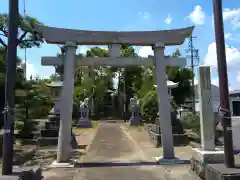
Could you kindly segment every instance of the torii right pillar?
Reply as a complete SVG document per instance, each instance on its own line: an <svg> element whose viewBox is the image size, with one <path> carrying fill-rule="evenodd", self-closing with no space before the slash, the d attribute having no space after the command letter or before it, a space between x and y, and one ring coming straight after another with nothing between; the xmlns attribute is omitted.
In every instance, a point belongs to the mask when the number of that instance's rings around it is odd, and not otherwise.
<svg viewBox="0 0 240 180"><path fill-rule="evenodd" d="M161 136L163 151L163 155L162 160L174 160L175 158L173 142L172 126L171 121L170 108L170 104L167 85L167 81L165 72L166 70L166 66L164 56L164 52L165 46L163 43L159 42L152 46L154 53L155 59L156 75L157 87L157 91L159 102L158 101L159 107L159 119L161 127L161 132L162 136Z"/></svg>

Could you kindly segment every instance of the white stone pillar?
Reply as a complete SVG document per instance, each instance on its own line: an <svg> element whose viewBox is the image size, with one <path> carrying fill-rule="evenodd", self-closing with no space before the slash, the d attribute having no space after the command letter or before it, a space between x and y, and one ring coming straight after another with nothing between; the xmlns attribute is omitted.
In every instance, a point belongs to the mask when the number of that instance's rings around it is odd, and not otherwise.
<svg viewBox="0 0 240 180"><path fill-rule="evenodd" d="M156 43L153 47L155 59L156 69L156 76L157 90L159 101L159 119L161 128L161 132L162 136L161 136L163 151L163 158L166 159L174 159L175 157L174 152L173 139L172 128L170 112L170 104L168 92L167 81L166 75L165 70L166 72L166 66L164 58L164 49L165 47L163 43L159 42L160 43Z"/></svg>
<svg viewBox="0 0 240 180"><path fill-rule="evenodd" d="M210 68L210 66L200 66L198 69L198 87L200 102L200 117L201 137L201 146L204 150L213 151L215 150L215 128L214 113L212 105L211 81Z"/></svg>
<svg viewBox="0 0 240 180"><path fill-rule="evenodd" d="M64 58L64 77L61 97L61 101L60 124L58 142L57 162L59 163L68 162L70 157L71 149L71 135L72 119L73 99L75 71L75 65L76 47L77 49L76 43L72 42L66 42L65 46L66 50L66 52Z"/></svg>

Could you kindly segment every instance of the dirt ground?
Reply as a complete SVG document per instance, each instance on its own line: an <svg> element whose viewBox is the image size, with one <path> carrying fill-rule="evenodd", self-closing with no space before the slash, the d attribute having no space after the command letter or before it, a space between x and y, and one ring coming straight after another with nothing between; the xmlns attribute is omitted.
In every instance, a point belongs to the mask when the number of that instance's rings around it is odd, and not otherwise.
<svg viewBox="0 0 240 180"><path fill-rule="evenodd" d="M22 162L20 163L15 164L15 167L37 166L41 166L43 169L47 169L50 164L55 160L57 155L56 151L57 147L53 146L39 147L35 145L21 145L17 144L16 146L15 144L15 152L16 152L18 156L23 153L28 151L34 149L34 151L31 156L20 161ZM73 149L71 156L72 160L77 161L79 161L83 154L85 154L89 145L92 141L94 137L96 130L97 126L96 128L84 129L75 129L74 131L76 138L77 143L78 145L76 149Z"/></svg>

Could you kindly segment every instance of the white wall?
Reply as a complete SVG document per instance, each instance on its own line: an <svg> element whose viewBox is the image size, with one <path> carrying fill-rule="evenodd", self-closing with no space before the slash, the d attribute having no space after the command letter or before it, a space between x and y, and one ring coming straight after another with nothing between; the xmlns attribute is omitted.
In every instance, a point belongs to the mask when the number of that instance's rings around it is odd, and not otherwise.
<svg viewBox="0 0 240 180"><path fill-rule="evenodd" d="M218 112L219 107L220 103L220 99L212 99L212 105L214 112ZM195 102L196 111L199 112L200 110L200 104L198 101L196 104Z"/></svg>

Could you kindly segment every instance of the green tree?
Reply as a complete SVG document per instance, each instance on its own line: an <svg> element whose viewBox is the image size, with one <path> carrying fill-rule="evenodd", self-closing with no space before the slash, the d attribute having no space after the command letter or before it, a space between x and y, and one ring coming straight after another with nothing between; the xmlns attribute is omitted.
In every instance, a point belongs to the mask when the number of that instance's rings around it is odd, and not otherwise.
<svg viewBox="0 0 240 180"><path fill-rule="evenodd" d="M19 26L18 35L18 45L20 48L24 48L39 47L43 40L40 34L39 34L34 30L36 25L41 23L34 18L29 16L25 16L19 15L19 23L18 28ZM8 28L8 14L0 14L0 43L3 47L7 49Z"/></svg>
<svg viewBox="0 0 240 180"><path fill-rule="evenodd" d="M41 118L46 117L52 104L52 102L50 98L51 96L49 89L46 86L46 81L35 78L28 81L24 81L24 88L17 89L16 94L16 127L18 131L18 137L22 139L32 139L33 137L33 131L35 131L37 122L34 120Z"/></svg>
<svg viewBox="0 0 240 180"><path fill-rule="evenodd" d="M168 79L171 81L175 82L179 82L179 86L176 88L172 89L172 96L175 98L173 99L177 106L178 106L184 103L186 99L187 98L191 97L192 91L191 80L194 75L192 71L188 68L172 67L167 67L167 71ZM175 49L177 50L171 55L174 57L180 57L181 55L181 53L179 49Z"/></svg>
<svg viewBox="0 0 240 180"><path fill-rule="evenodd" d="M36 24L40 24L36 19L29 16L23 16L19 15L18 36L17 41L18 39L18 44L17 42L18 47L23 48L39 47L40 43L44 41L40 35L34 31L35 26ZM6 66L5 62L6 60L7 45L8 35L8 14L0 14L0 90L0 96L1 100L0 107L0 111L2 111L4 107L5 97L4 91L4 87ZM19 88L23 79L24 75L23 70L21 66L20 67L21 63L20 59L17 59L17 67L16 72L17 70L16 88ZM3 124L3 116L1 112L0 119L1 128Z"/></svg>
<svg viewBox="0 0 240 180"><path fill-rule="evenodd" d="M157 99L156 88L153 87L156 83L156 71L155 67L153 67L145 70L142 75L142 82L144 82L142 86L138 92L138 95L140 98L142 113L145 119L148 120L155 121L156 116L158 111L157 104L158 106ZM183 104L185 100L191 96L192 89L191 86L190 81L193 75L191 70L187 68L173 67L167 67L166 70L168 77L169 80L174 82L178 82L179 86L176 88L172 89L173 102L172 100L171 104L176 108L182 104ZM171 55L177 57L182 55L178 49Z"/></svg>
<svg viewBox="0 0 240 180"><path fill-rule="evenodd" d="M124 103L125 109L125 116L126 116L130 113L128 112L129 108L128 107L130 102L130 98L131 98L136 95L142 84L142 77L141 79L142 73L142 67L138 66L133 66L131 67L125 67L124 69L120 70L121 72L121 77L119 83L119 92L125 94L125 98L126 98ZM135 50L132 46L126 45L122 45L121 48L121 56L126 57L133 57L138 58L138 56L135 52Z"/></svg>

